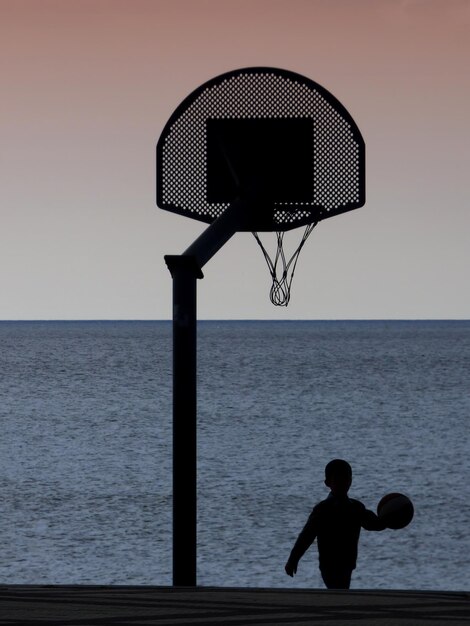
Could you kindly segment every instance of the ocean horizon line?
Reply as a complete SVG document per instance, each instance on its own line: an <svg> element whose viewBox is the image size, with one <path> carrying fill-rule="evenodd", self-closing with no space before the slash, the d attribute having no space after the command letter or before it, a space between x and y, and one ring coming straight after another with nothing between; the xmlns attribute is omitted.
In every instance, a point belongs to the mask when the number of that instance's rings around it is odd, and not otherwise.
<svg viewBox="0 0 470 626"><path fill-rule="evenodd" d="M280 319L273 318L243 317L238 318L234 317L213 317L209 318L199 318L197 322L304 322L461 322L470 321L469 317L354 317L322 318L308 318L304 317ZM78 318L20 318L16 319L10 318L0 319L0 323L5 322L103 322L171 322L172 318L125 318L101 317Z"/></svg>
<svg viewBox="0 0 470 626"><path fill-rule="evenodd" d="M264 318L201 318L197 319L197 323L208 323L212 322L221 323L297 323L295 322L304 323L425 323L448 322L470 322L470 318L459 317L451 318L433 318L428 318L315 318L290 318L286 319ZM172 323L172 318L152 319L146 318L142 319L136 318L72 318L68 319L54 318L26 318L22 319L0 319L0 324L29 323L111 323Z"/></svg>

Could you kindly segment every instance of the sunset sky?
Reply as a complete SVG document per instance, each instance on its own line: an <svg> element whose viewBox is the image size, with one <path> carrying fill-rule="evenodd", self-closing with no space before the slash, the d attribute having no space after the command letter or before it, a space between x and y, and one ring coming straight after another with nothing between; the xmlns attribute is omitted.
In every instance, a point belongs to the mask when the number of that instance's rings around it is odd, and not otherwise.
<svg viewBox="0 0 470 626"><path fill-rule="evenodd" d="M169 319L171 315L171 278L163 259L164 254L180 254L203 231L204 224L157 209L155 198L155 146L164 125L178 104L200 84L226 71L249 66L273 66L300 73L321 84L342 102L359 126L366 143L366 205L361 209L324 221L312 233L299 259L289 307L280 309L269 302L270 273L251 233L236 234L204 268L205 279L198 281L200 319L258 318L263 319L386 319L470 318L469 262L470 241L470 0L0 0L0 218L0 319ZM300 229L290 232L292 241L301 237Z"/></svg>

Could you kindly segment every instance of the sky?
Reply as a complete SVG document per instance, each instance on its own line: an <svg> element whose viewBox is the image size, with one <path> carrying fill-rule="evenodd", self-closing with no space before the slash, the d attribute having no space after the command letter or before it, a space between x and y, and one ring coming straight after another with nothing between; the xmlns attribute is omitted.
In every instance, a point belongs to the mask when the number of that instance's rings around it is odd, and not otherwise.
<svg viewBox="0 0 470 626"><path fill-rule="evenodd" d="M300 255L288 308L274 307L269 300L270 276L261 252L250 233L237 233L204 268L204 279L198 281L198 318L208 319L470 319L469 265L470 257L470 0L0 0L0 319L171 319L171 280L163 258L165 254L181 254L204 229L205 224L158 209L155 198L155 145L165 124L177 105L202 83L224 72L251 66L272 66L300 73L322 85L344 104L360 129L366 144L366 206L317 225ZM301 229L289 232L289 242L300 241Z"/></svg>

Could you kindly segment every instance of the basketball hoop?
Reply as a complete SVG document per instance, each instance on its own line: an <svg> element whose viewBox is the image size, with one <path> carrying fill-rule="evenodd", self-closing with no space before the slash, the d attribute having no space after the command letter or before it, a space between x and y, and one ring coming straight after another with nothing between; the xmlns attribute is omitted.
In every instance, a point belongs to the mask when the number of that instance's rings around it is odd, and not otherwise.
<svg viewBox="0 0 470 626"><path fill-rule="evenodd" d="M236 70L213 78L192 92L177 108L166 124L157 146L157 203L160 208L210 224L220 235L208 230L203 240L187 249L184 254L194 256L200 268L216 252L215 239L219 248L236 232L253 232L266 260L272 279L270 298L275 306L288 306L293 277L301 249L316 224L320 221L363 206L365 199L365 146L361 133L348 111L331 93L317 83L299 74L275 68L254 67ZM305 227L299 246L290 257L286 254L284 232ZM275 251L270 257L258 234L265 232L275 232Z"/></svg>
<svg viewBox="0 0 470 626"><path fill-rule="evenodd" d="M299 244L288 260L284 250L284 231L276 231L276 250L273 260L268 253L257 232L252 232L262 251L272 278L272 285L270 291L270 299L272 303L277 306L285 306L289 305L291 288L297 262L301 251L307 239L318 222L314 222L306 226Z"/></svg>

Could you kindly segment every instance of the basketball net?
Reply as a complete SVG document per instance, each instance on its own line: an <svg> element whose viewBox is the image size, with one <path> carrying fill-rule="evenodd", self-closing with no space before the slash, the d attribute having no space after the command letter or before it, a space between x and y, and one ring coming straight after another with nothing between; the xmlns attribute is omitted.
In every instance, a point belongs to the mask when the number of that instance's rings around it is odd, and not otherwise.
<svg viewBox="0 0 470 626"><path fill-rule="evenodd" d="M290 300L290 294L292 282L297 262L300 252L313 229L319 222L315 222L306 226L300 243L288 261L284 249L284 238L285 232L275 231L277 242L276 251L274 259L271 258L260 239L257 232L252 232L262 251L268 266L272 279L272 285L270 291L270 299L273 304L277 306L287 306Z"/></svg>

